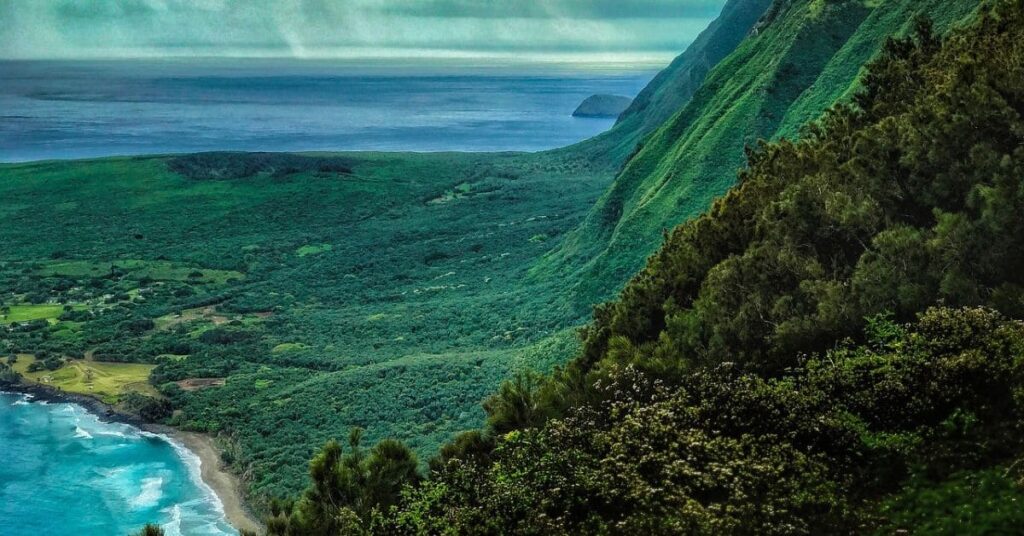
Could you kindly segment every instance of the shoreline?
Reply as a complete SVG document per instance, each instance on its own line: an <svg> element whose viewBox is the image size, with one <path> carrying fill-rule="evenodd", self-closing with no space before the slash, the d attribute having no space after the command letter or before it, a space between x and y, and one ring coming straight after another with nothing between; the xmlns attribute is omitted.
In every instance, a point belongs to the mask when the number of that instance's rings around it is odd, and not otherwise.
<svg viewBox="0 0 1024 536"><path fill-rule="evenodd" d="M179 430L169 426L144 422L136 416L119 410L97 399L84 395L64 392L42 385L18 383L0 382L0 390L30 395L36 400L63 403L71 403L81 406L103 421L127 424L149 433L160 435L186 449L198 458L201 479L212 491L222 505L226 520L237 530L244 530L262 533L263 526L249 509L242 492L242 484L238 477L221 466L221 450L216 446L213 438L204 434Z"/></svg>
<svg viewBox="0 0 1024 536"><path fill-rule="evenodd" d="M200 461L199 471L202 481L210 488L220 501L226 519L235 529L262 533L263 527L249 510L241 491L242 486L238 477L222 467L220 450L212 437L199 433L180 430L163 425L148 424L141 429L165 436L178 443L197 457Z"/></svg>

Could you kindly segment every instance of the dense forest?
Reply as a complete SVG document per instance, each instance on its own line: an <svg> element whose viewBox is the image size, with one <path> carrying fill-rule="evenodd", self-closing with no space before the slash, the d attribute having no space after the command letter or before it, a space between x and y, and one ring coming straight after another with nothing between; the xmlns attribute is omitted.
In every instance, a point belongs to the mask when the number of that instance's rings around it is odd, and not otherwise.
<svg viewBox="0 0 1024 536"><path fill-rule="evenodd" d="M879 53L887 38L912 32L914 17L927 14L940 34L970 16L978 5L978 0L897 0L878 2L855 0L777 0L766 9L750 3L730 2L723 10L720 34L707 43L698 40L691 48L698 58L716 59L718 49L733 50L706 72L691 64L670 67L665 73L686 79L674 69L689 67L703 74L697 87L682 85L682 94L689 98L678 102L656 99L636 117L628 115L608 135L615 135L618 128L661 116L652 111L659 105L676 105L664 120L638 143L617 176L579 225L551 250L532 272L542 277L564 272L576 273L569 290L560 299L581 307L612 298L660 245L663 232L698 216L736 183L736 171L746 163L744 149L759 141L799 137L801 125L816 119L837 101L846 101L859 88L862 66ZM739 45L731 47L729 28L753 26ZM668 80L644 93L663 94L680 85L679 80ZM752 10L764 14L754 21L739 16ZM690 49L680 59L690 58Z"/></svg>
<svg viewBox="0 0 1024 536"><path fill-rule="evenodd" d="M420 533L425 534L829 534L848 533L1009 534L1020 530L1024 482L1020 467L1024 382L1024 309L1024 220L1024 2L1018 0L988 2L970 24L943 37L922 17L909 38L891 39L865 72L854 98L805 128L798 141L780 140L751 149L737 185L700 217L677 227L617 300L597 308L577 359L548 375L519 374L487 400L488 427L460 435L431 460L424 478L410 449L390 440L365 450L356 428L345 446L331 442L310 463L311 486L299 500L276 503L268 525L272 534Z"/></svg>

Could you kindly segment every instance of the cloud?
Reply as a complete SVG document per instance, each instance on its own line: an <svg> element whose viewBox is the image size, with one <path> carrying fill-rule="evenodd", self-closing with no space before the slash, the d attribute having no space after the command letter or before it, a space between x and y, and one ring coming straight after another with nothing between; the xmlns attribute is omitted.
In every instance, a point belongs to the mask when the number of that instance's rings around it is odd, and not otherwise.
<svg viewBox="0 0 1024 536"><path fill-rule="evenodd" d="M714 18L723 6L721 0L635 0L631 1L617 0L557 0L535 1L481 0L396 0L382 5L380 10L391 13L409 15L478 18L533 18L540 19L553 18L593 19L678 18Z"/></svg>
<svg viewBox="0 0 1024 536"><path fill-rule="evenodd" d="M219 0L0 0L0 58L37 58L191 56L251 56L346 57L409 52L417 55L500 54L532 53L541 54L678 53L717 15L723 0Z"/></svg>

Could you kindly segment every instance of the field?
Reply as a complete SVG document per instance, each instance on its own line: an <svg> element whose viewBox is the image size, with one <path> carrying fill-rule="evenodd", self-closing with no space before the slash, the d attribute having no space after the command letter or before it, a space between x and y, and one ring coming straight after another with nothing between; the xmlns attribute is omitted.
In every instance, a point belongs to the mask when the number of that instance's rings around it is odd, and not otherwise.
<svg viewBox="0 0 1024 536"><path fill-rule="evenodd" d="M0 310L0 323L9 323L27 322L35 320L54 320L64 312L64 306L59 304L25 304L6 306Z"/></svg>
<svg viewBox="0 0 1024 536"><path fill-rule="evenodd" d="M200 283L208 282L222 284L231 279L241 279L245 277L241 272L229 270L214 270L163 260L114 259L109 261L80 260L76 261L56 261L44 263L34 272L41 277L104 277L111 274L120 273L129 278L137 280L168 281L192 281Z"/></svg>
<svg viewBox="0 0 1024 536"><path fill-rule="evenodd" d="M109 404L115 404L124 393L131 391L157 397L156 389L148 383L148 378L155 366L147 364L96 362L81 360L70 360L62 367L53 371L43 370L29 373L29 366L36 361L32 355L20 354L12 368L29 381L53 387L65 392L93 396Z"/></svg>
<svg viewBox="0 0 1024 536"><path fill-rule="evenodd" d="M172 424L221 436L236 447L231 458L237 473L251 475L254 498L293 495L305 485L307 459L327 438L346 437L350 426L366 427L368 443L387 436L408 441L424 460L455 433L478 426L484 418L480 403L511 371L527 366L547 369L565 360L576 349L573 329L589 315L589 307L568 308L553 296L565 285L559 277L527 282L529 268L575 226L611 179L612 169L562 155L478 154L370 155L205 154L181 157L122 158L0 166L5 235L0 245L0 299L22 318L30 312L51 324L14 325L0 332L0 351L70 358L72 364L49 376L64 388L116 396L116 386L83 383L85 360L128 362L136 374L152 368L151 383L177 409ZM28 300L76 304L69 313L61 305L21 306ZM133 385L144 376L114 381L118 385Z"/></svg>

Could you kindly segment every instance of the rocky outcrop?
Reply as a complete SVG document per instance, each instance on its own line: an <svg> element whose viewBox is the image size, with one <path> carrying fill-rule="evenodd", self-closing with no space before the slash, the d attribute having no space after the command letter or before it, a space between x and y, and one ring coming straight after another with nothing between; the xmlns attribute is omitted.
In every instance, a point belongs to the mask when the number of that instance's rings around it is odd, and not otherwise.
<svg viewBox="0 0 1024 536"><path fill-rule="evenodd" d="M575 117L598 118L616 118L629 107L632 102L631 98L623 96L603 94L597 94L589 97L582 102L572 114Z"/></svg>

